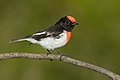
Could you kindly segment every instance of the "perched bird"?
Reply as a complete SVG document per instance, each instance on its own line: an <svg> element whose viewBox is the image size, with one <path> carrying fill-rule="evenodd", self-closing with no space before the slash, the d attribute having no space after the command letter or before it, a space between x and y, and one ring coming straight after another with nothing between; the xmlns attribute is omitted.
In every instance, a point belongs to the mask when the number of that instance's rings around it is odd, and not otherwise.
<svg viewBox="0 0 120 80"><path fill-rule="evenodd" d="M34 43L38 44L42 46L44 48L50 53L52 52L50 51L56 51L53 49L61 47L67 44L69 41L71 37L72 31L74 27L74 26L79 24L80 23L76 22L75 18L74 18L71 16L65 16L63 17L59 20L59 21L45 29L37 32L31 35L26 36L11 40L10 39L10 43L14 42L23 41L25 40L30 42L31 44Z"/></svg>

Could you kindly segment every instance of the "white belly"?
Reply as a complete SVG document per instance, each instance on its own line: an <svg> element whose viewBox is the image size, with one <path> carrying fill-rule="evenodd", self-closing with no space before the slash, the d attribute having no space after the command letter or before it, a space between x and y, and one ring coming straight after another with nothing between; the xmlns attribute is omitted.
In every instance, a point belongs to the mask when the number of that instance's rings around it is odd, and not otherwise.
<svg viewBox="0 0 120 80"><path fill-rule="evenodd" d="M41 42L40 40L37 44L39 44L45 48L50 49L48 50L52 49L53 51L54 48L58 48L64 46L66 43L66 37L65 33L60 34L61 38L57 39L58 38L49 37L42 39L41 38Z"/></svg>
<svg viewBox="0 0 120 80"><path fill-rule="evenodd" d="M64 46L67 42L67 39L65 33L63 33L59 35L61 36L61 37L57 39L57 38L50 37L44 38L39 41L33 40L35 39L29 39L31 38L27 39L27 40L33 43L36 43L40 45L44 48L51 50L52 49L53 51L56 47L57 48Z"/></svg>

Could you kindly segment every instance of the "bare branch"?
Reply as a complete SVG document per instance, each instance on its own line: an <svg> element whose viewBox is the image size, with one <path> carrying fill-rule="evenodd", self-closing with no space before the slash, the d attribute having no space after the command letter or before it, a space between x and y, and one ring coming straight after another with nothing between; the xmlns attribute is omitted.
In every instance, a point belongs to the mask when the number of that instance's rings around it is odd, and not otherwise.
<svg viewBox="0 0 120 80"><path fill-rule="evenodd" d="M44 60L52 60L50 59L55 60L60 60L60 56L61 58L61 61L68 63L73 64L77 66L83 67L84 68L89 69L93 71L95 71L99 73L103 74L114 80L120 80L120 75L119 75L108 70L98 66L88 63L78 60L72 58L67 56L62 55L64 56L61 57L61 55L55 54L48 54L50 55L44 54L37 54L31 53L17 52L14 52L10 53L6 53L0 54L0 60L10 59L15 58L22 58L29 59Z"/></svg>

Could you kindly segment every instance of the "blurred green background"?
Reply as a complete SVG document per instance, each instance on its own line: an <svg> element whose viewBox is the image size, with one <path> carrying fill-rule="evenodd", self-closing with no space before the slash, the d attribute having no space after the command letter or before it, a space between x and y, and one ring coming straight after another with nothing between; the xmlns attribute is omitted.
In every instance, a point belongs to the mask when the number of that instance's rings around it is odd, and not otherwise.
<svg viewBox="0 0 120 80"><path fill-rule="evenodd" d="M76 27L73 31L73 35L68 45L62 48L56 50L58 51L75 58L84 61L101 66L119 74L120 74L120 0L0 0L0 53L11 52L23 52L42 53L46 53L46 51L41 47L35 44L30 46L28 46L29 42L21 42L17 43L9 44L9 40L15 38L31 34L44 28L54 23L62 17L66 15L71 15L76 18L77 21L80 22L80 25ZM58 61L45 61L21 59L8 59L10 60L5 60L0 62L0 80L111 80L105 76L102 75L95 72L78 67Z"/></svg>

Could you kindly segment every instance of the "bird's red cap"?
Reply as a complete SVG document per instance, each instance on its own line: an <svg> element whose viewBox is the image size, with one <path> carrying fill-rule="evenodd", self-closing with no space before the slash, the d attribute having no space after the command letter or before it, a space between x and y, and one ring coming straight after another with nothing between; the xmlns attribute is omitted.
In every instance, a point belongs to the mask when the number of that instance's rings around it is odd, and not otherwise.
<svg viewBox="0 0 120 80"><path fill-rule="evenodd" d="M67 16L68 19L73 23L75 23L76 22L75 18L74 18L71 16Z"/></svg>

